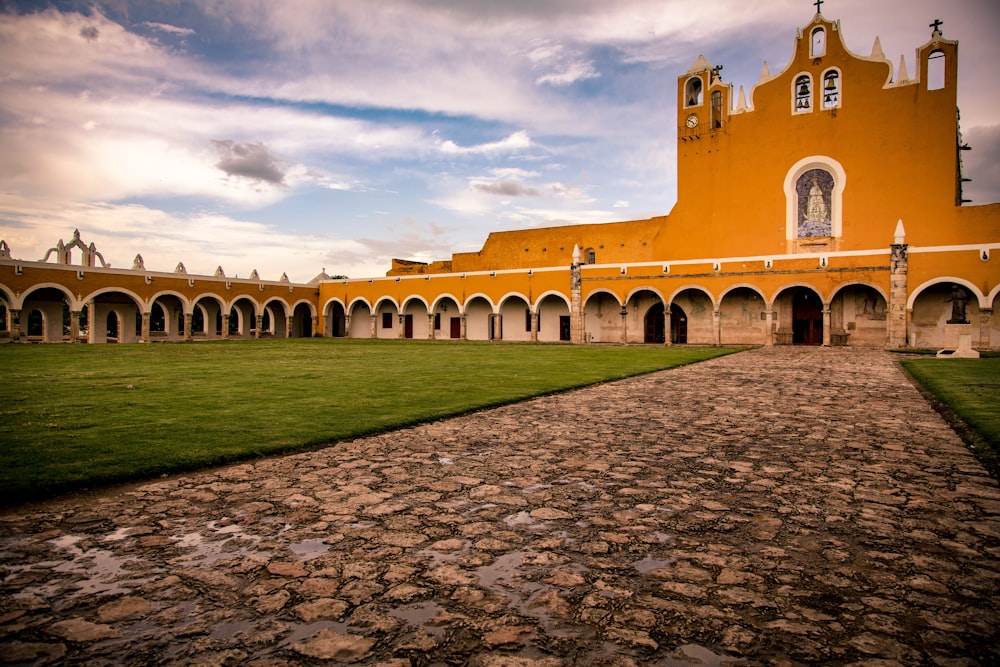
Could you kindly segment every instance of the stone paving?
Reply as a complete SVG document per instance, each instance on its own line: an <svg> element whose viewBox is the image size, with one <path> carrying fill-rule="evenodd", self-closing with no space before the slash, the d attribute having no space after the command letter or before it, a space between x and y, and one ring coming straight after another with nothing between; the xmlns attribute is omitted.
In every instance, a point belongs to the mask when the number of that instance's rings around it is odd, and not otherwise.
<svg viewBox="0 0 1000 667"><path fill-rule="evenodd" d="M781 347L752 350L712 361L330 446L322 450L186 475L88 497L17 508L0 516L0 662L11 664L166 665L320 665L559 667L569 665L987 665L1000 663L1000 490L955 434L921 397L886 351Z"/></svg>

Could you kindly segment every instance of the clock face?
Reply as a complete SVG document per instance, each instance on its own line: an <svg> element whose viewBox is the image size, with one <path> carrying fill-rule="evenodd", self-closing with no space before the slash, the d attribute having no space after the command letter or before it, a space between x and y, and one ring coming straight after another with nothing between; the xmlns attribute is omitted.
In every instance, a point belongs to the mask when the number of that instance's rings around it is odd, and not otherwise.
<svg viewBox="0 0 1000 667"><path fill-rule="evenodd" d="M687 117L685 123L688 128L694 128L699 124L699 120L697 114L692 114Z"/></svg>

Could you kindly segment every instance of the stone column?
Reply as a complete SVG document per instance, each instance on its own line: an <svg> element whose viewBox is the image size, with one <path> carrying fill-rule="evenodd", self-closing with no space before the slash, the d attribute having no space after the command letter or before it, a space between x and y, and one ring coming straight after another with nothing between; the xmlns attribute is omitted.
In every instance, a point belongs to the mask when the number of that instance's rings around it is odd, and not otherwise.
<svg viewBox="0 0 1000 667"><path fill-rule="evenodd" d="M310 337L321 337L316 333L320 331L320 319L318 315L314 315L311 317L312 329L311 327Z"/></svg>
<svg viewBox="0 0 1000 667"><path fill-rule="evenodd" d="M664 303L664 330L665 346L672 346L672 325L671 327L672 314L671 305L667 303Z"/></svg>
<svg viewBox="0 0 1000 667"><path fill-rule="evenodd" d="M825 304L822 310L822 320L823 332L822 336L823 340L822 345L828 347L831 345L831 333L830 329L831 325L831 308Z"/></svg>
<svg viewBox="0 0 1000 667"><path fill-rule="evenodd" d="M18 342L20 338L20 332L21 310L8 309L10 317L9 318L10 338L11 342Z"/></svg>
<svg viewBox="0 0 1000 667"><path fill-rule="evenodd" d="M193 321L193 313L183 313L184 323L184 329L183 340L186 342L191 342L193 335L192 329Z"/></svg>
<svg viewBox="0 0 1000 667"><path fill-rule="evenodd" d="M774 346L774 328L773 324L774 318L773 306L767 305L765 312L765 346Z"/></svg>
<svg viewBox="0 0 1000 667"><path fill-rule="evenodd" d="M224 340L228 340L230 336L230 330L229 326L230 318L230 313L222 314L222 337Z"/></svg>
<svg viewBox="0 0 1000 667"><path fill-rule="evenodd" d="M460 340L467 340L467 317L464 313L460 317Z"/></svg>
<svg viewBox="0 0 1000 667"><path fill-rule="evenodd" d="M714 342L715 345L721 345L721 309L717 307L713 309L713 320Z"/></svg>
<svg viewBox="0 0 1000 667"><path fill-rule="evenodd" d="M88 343L94 343L97 339L97 319L95 300L90 300L87 305L88 317ZM102 341L106 343L106 330L102 334Z"/></svg>
<svg viewBox="0 0 1000 667"><path fill-rule="evenodd" d="M536 311L531 313L531 326L530 339L533 343L538 341L539 326L540 318L540 313Z"/></svg>
<svg viewBox="0 0 1000 667"><path fill-rule="evenodd" d="M141 331L140 342L145 343L150 343L150 328L151 312L147 311L141 313Z"/></svg>
<svg viewBox="0 0 1000 667"><path fill-rule="evenodd" d="M370 316L370 330L371 338L378 338L377 325L377 315L373 313Z"/></svg>
<svg viewBox="0 0 1000 667"><path fill-rule="evenodd" d="M255 336L256 340L260 338L263 324L263 313L256 316Z"/></svg>
<svg viewBox="0 0 1000 667"><path fill-rule="evenodd" d="M435 340L435 326L434 328L435 320L435 313L428 313L428 340Z"/></svg>
<svg viewBox="0 0 1000 667"><path fill-rule="evenodd" d="M405 330L405 316L402 312L398 316L398 329L397 338L402 339L404 338Z"/></svg>
<svg viewBox="0 0 1000 667"><path fill-rule="evenodd" d="M627 331L627 320L628 310L626 305L622 305L620 314L621 316L621 321L620 340L621 344L628 344Z"/></svg>
<svg viewBox="0 0 1000 667"><path fill-rule="evenodd" d="M570 338L572 343L579 344L584 342L584 315L582 303L582 284L580 265L578 259L575 255L574 261L570 268L571 277L570 304ZM578 255L578 248L574 254Z"/></svg>
<svg viewBox="0 0 1000 667"><path fill-rule="evenodd" d="M344 323L345 321L344 337L350 338L351 328L351 314L345 314ZM333 333L336 335L336 332Z"/></svg>
<svg viewBox="0 0 1000 667"><path fill-rule="evenodd" d="M907 291L908 245L900 241L891 245L890 274L890 290L887 317L887 327L888 347L893 348L907 347L908 343L907 338Z"/></svg>
<svg viewBox="0 0 1000 667"><path fill-rule="evenodd" d="M985 350L990 348L990 325L993 313L993 308L982 308L980 311L979 343L978 348L979 349Z"/></svg>
<svg viewBox="0 0 1000 667"><path fill-rule="evenodd" d="M70 320L69 333L70 343L77 343L78 341L80 331L79 328L79 322L81 311L76 311L70 310Z"/></svg>

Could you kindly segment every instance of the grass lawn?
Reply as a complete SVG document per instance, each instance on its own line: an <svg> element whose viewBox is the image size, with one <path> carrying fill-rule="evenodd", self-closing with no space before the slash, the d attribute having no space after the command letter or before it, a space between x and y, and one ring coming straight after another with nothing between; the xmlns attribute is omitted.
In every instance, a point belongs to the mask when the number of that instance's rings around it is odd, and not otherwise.
<svg viewBox="0 0 1000 667"><path fill-rule="evenodd" d="M335 338L141 345L0 345L0 503L7 504L50 497L67 491L141 479L341 440L554 392L686 364L729 353L733 349L648 346L587 346L339 339Z"/></svg>
<svg viewBox="0 0 1000 667"><path fill-rule="evenodd" d="M911 375L930 393L949 408L974 431L973 446L984 465L996 475L1000 470L1000 357L988 357L979 359L948 359L926 358L905 360L901 363Z"/></svg>

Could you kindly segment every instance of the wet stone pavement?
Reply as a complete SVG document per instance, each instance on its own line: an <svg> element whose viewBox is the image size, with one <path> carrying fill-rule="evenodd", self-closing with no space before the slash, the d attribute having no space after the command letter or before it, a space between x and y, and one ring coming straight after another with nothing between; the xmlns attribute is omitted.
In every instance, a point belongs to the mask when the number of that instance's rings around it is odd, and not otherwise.
<svg viewBox="0 0 1000 667"><path fill-rule="evenodd" d="M319 451L222 468L79 498L23 507L0 514L0 663L116 665L320 665L560 667L566 665L987 665L1000 663L1000 490L955 434L918 394L889 353L876 350L764 348L699 364L335 445Z"/></svg>

